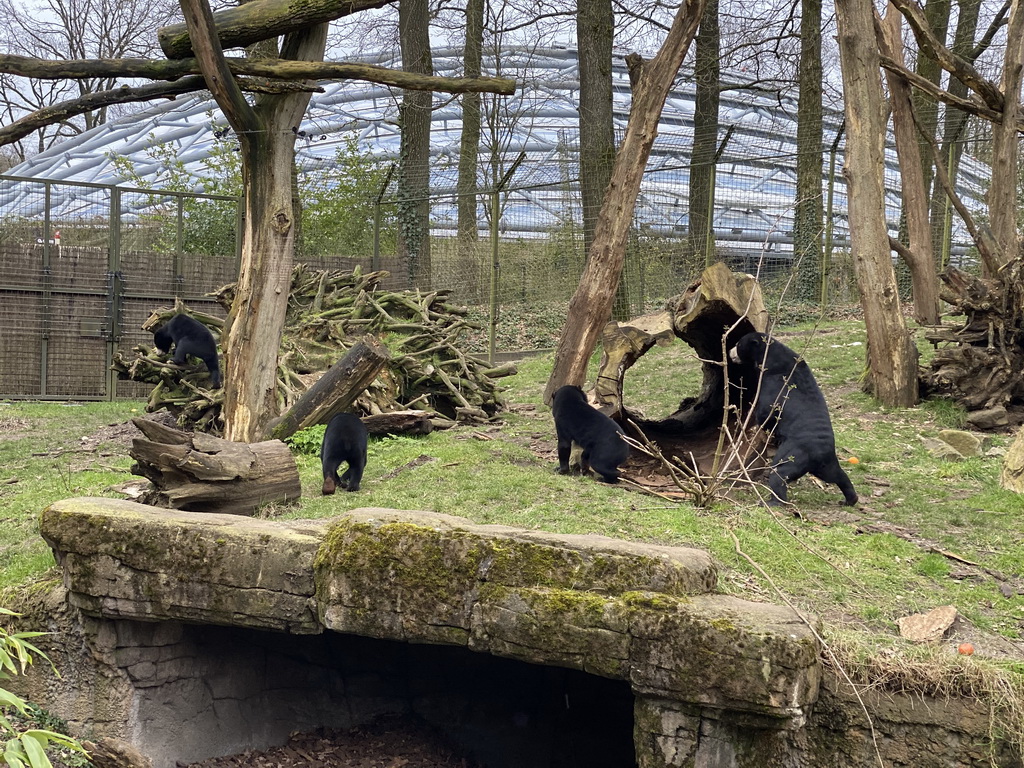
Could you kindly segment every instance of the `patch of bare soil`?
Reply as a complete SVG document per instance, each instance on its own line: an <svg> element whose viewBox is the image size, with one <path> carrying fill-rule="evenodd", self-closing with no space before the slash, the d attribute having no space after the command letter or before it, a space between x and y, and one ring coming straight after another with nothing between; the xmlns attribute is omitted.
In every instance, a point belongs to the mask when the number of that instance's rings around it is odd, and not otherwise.
<svg viewBox="0 0 1024 768"><path fill-rule="evenodd" d="M313 732L293 734L286 745L261 751L250 750L237 755L215 758L192 764L189 768L316 768L471 768L475 764L458 753L429 725L412 716L392 716L380 718L370 724L343 730L318 730Z"/></svg>

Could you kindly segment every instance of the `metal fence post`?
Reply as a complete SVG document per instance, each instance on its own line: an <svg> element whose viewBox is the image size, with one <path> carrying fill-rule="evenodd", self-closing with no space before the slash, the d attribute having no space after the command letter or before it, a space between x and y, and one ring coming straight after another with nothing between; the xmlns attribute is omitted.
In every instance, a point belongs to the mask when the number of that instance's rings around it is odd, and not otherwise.
<svg viewBox="0 0 1024 768"><path fill-rule="evenodd" d="M489 363L493 365L495 361L496 343L496 329L498 317L498 292L500 267L498 230L500 214L500 195L527 154L523 150L495 186L491 193L491 222L490 233L492 262L490 280L489 332Z"/></svg>

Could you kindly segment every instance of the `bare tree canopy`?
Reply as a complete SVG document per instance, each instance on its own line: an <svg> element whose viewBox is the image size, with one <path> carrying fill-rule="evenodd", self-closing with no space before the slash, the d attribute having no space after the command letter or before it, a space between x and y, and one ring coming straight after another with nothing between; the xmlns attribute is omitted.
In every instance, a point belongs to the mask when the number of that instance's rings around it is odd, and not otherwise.
<svg viewBox="0 0 1024 768"><path fill-rule="evenodd" d="M171 23L178 13L177 3L170 0L15 0L0 0L0 50L12 55L51 60L145 57L157 51L155 31L160 25ZM73 81L35 80L33 75L4 71L0 73L0 122L7 124L28 113L60 103L81 99L89 94L115 89L122 81L120 73L96 71ZM71 121L66 115L48 125L48 130L40 130L31 145L19 146L18 153L22 158L107 121L114 101L102 100L79 118Z"/></svg>

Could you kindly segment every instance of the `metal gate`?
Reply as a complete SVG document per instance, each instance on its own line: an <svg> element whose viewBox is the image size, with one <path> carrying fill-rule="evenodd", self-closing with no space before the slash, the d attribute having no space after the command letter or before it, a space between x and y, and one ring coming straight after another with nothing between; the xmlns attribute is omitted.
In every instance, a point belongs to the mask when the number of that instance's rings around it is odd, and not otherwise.
<svg viewBox="0 0 1024 768"><path fill-rule="evenodd" d="M152 337L140 327L155 308L171 306L178 297L191 307L223 317L221 306L206 294L236 279L239 205L236 198L122 188L91 184L0 177L0 398L100 400L147 395L150 386L118 380L110 367L114 356L142 342L152 346Z"/></svg>

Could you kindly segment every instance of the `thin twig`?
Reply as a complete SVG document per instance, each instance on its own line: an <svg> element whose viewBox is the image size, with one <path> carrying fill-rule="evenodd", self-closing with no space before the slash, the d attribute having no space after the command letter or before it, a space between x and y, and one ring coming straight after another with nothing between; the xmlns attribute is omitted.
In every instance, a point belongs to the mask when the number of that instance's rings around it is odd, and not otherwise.
<svg viewBox="0 0 1024 768"><path fill-rule="evenodd" d="M850 677L836 654L816 629L813 624L793 603L761 566L742 550L740 543L733 530L729 529L729 533L733 541L736 553L744 559L763 577L776 593L807 627L831 658L836 667L852 690L866 717L878 763L881 768L885 768L885 764L879 750L876 732L872 718L862 697L856 685Z"/></svg>

